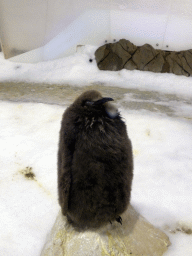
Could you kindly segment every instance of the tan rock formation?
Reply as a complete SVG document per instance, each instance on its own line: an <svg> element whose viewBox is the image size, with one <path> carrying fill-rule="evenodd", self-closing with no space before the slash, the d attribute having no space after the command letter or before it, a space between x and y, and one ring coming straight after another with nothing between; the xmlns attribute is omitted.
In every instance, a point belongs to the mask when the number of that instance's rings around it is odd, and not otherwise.
<svg viewBox="0 0 192 256"><path fill-rule="evenodd" d="M177 52L163 51L164 50L154 49L150 44L145 44L141 46L136 46L129 41L121 38L118 42L106 44L100 47L96 50L95 55L96 61L99 69L103 70L107 70L116 71L123 69L133 70L133 69L163 73L173 73L178 75L192 76L192 50L181 51Z"/></svg>
<svg viewBox="0 0 192 256"><path fill-rule="evenodd" d="M68 224L65 217L59 212L55 223L44 247L41 256L113 256L159 256L163 255L170 243L169 238L161 231L153 226L134 210L133 206L129 206L128 210L122 215L123 223L122 227L118 222L114 222L98 229L88 230L76 230Z"/></svg>

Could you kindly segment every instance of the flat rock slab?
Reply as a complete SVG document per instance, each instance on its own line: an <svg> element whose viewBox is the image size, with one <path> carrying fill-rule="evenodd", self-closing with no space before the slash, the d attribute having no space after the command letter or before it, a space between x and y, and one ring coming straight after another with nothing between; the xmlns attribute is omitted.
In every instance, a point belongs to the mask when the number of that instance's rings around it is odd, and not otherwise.
<svg viewBox="0 0 192 256"><path fill-rule="evenodd" d="M59 212L55 223L48 237L45 245L41 254L41 256L103 256L122 256L127 255L136 256L159 256L164 254L170 244L169 239L165 233L156 228L148 222L140 215L136 212L132 206L129 206L128 210L122 215L123 226L116 222L110 223L105 226L98 229L86 230L76 230L70 225L68 223L65 217Z"/></svg>

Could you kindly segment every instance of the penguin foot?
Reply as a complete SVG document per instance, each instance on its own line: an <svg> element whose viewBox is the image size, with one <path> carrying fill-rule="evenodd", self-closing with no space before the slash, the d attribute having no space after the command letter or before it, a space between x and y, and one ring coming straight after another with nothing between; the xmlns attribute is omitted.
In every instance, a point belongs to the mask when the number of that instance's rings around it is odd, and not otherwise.
<svg viewBox="0 0 192 256"><path fill-rule="evenodd" d="M116 221L122 225L122 218L120 216L116 218Z"/></svg>

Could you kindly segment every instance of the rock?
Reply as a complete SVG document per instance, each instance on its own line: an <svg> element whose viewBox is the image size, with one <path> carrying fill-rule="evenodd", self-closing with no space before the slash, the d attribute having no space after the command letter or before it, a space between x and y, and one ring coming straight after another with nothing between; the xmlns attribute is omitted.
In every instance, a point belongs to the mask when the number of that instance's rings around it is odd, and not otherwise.
<svg viewBox="0 0 192 256"><path fill-rule="evenodd" d="M130 60L128 60L125 64L124 68L130 70L138 69L137 68L137 66L132 60L131 58Z"/></svg>
<svg viewBox="0 0 192 256"><path fill-rule="evenodd" d="M188 50L188 51L175 52L171 52L166 58L166 59L170 66L170 72L174 73L175 74L189 76L192 74L192 50Z"/></svg>
<svg viewBox="0 0 192 256"><path fill-rule="evenodd" d="M106 70L117 71L123 69L127 62L132 58L132 54L136 51L137 47L135 46L130 42L126 40L123 39L118 42L113 44L112 43L108 44L105 45L97 49L95 53L96 61L98 63L98 67L102 70ZM133 67L135 66L133 62Z"/></svg>
<svg viewBox="0 0 192 256"><path fill-rule="evenodd" d="M98 67L102 70L107 70L116 71L122 69L122 61L118 55L117 55L112 51L111 50L110 43L109 45L105 45L97 50L96 58L97 64L98 62Z"/></svg>
<svg viewBox="0 0 192 256"><path fill-rule="evenodd" d="M184 69L190 74L192 74L192 50L189 50L181 52L182 54L182 64Z"/></svg>
<svg viewBox="0 0 192 256"><path fill-rule="evenodd" d="M95 55L96 61L98 64L104 60L110 52L110 49L108 49L107 45L104 45L100 47L96 50Z"/></svg>
<svg viewBox="0 0 192 256"><path fill-rule="evenodd" d="M105 45L99 49L96 55L96 60L101 70L108 70L117 71L123 69L124 65L131 56L127 51L125 51L119 43L114 43L116 44L111 44Z"/></svg>
<svg viewBox="0 0 192 256"><path fill-rule="evenodd" d="M122 69L123 67L121 58L119 56L112 52L109 52L109 53L105 59L101 62L102 64L102 66L100 66L102 70L106 70L117 71Z"/></svg>
<svg viewBox="0 0 192 256"><path fill-rule="evenodd" d="M166 60L169 64L170 68L170 72L175 74L178 75L182 75L189 76L188 72L185 71L183 67L181 57L182 57L181 54L175 52L171 52L166 58Z"/></svg>
<svg viewBox="0 0 192 256"><path fill-rule="evenodd" d="M133 61L137 66L139 70L150 71L156 72L160 72L164 63L164 59L162 55L161 51L155 50L151 45L147 44L144 45L138 48L138 49L135 53L132 58Z"/></svg>
<svg viewBox="0 0 192 256"><path fill-rule="evenodd" d="M101 256L108 255L119 256L130 255L134 256L138 255L149 256L159 256L164 254L170 244L169 238L161 231L153 226L134 210L133 206L129 206L128 210L122 215L123 223L122 225L116 222L110 223L105 226L98 229L86 230L75 230L71 225L67 223L66 218L59 212L55 223L40 256Z"/></svg>
<svg viewBox="0 0 192 256"><path fill-rule="evenodd" d="M143 70L145 71L160 72L162 71L162 68L164 64L164 58L162 52L157 52L157 53L152 60L148 63L147 64L144 68Z"/></svg>
<svg viewBox="0 0 192 256"><path fill-rule="evenodd" d="M122 47L125 51L126 51L131 55L132 55L136 52L137 48L137 46L136 46L128 40L122 39L118 42Z"/></svg>
<svg viewBox="0 0 192 256"><path fill-rule="evenodd" d="M123 68L125 64L132 56L129 52L125 50L119 42L115 43L110 45L111 51L121 59L122 63L121 62L122 66L121 69Z"/></svg>
<svg viewBox="0 0 192 256"><path fill-rule="evenodd" d="M108 70L117 71L122 69L126 69L131 70L136 69L146 71L158 72L165 73L173 73L177 75L183 75L188 76L192 75L192 50L183 51L177 52L171 52L160 50L154 49L151 45L147 44L138 47L133 44L129 41L122 38L119 42L106 44L97 49L95 53L96 61L99 69L104 70Z"/></svg>

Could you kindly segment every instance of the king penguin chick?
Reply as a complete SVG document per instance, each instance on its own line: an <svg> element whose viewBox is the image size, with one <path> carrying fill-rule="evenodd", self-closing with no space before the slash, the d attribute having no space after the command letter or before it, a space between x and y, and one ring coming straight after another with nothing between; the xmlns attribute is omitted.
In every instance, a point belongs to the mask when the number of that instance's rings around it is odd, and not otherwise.
<svg viewBox="0 0 192 256"><path fill-rule="evenodd" d="M58 158L58 183L59 203L61 207L63 215L67 216L68 221L76 227L85 228L90 228L99 227L114 220L121 222L122 220L120 216L128 207L130 200L131 187L133 175L133 167L132 146L126 131L126 126L121 117L117 109L111 104L112 98L103 97L98 91L93 90L89 90L80 95L66 110L63 115L60 132Z"/></svg>

